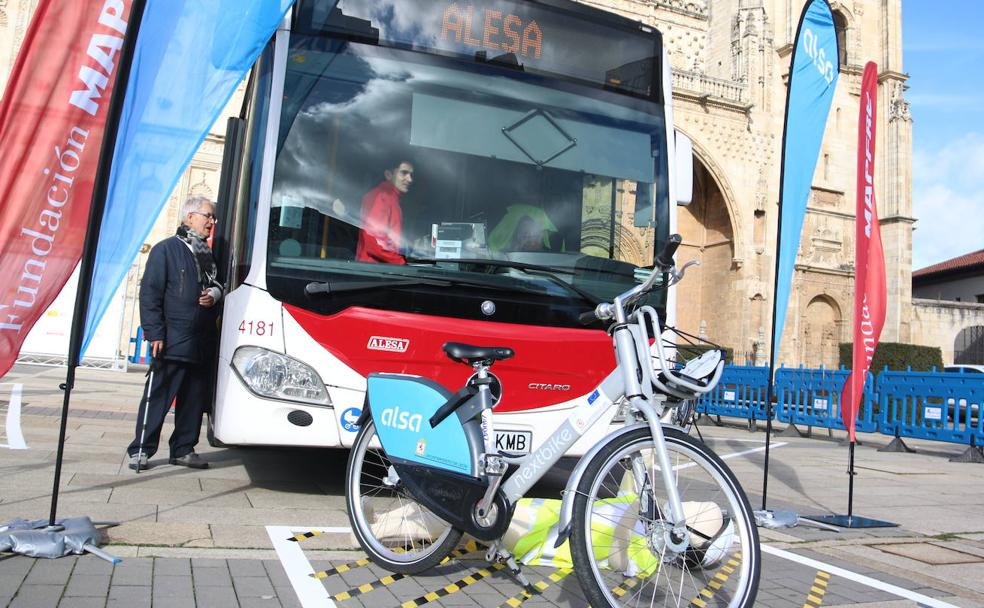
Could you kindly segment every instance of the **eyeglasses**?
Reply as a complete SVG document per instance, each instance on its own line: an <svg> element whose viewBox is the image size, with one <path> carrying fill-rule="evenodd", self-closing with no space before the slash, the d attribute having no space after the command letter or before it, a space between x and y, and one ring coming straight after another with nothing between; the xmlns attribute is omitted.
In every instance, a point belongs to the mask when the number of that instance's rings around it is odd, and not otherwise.
<svg viewBox="0 0 984 608"><path fill-rule="evenodd" d="M215 223L217 223L217 218L214 214L210 213L203 213L198 211L194 211L189 213L202 216Z"/></svg>

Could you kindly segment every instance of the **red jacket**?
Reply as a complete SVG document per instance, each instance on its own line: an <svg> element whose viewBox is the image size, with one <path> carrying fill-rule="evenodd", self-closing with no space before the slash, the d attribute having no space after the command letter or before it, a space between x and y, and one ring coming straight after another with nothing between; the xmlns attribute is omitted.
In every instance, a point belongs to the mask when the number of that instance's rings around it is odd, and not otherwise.
<svg viewBox="0 0 984 608"><path fill-rule="evenodd" d="M356 261L369 262L378 262L394 264L406 264L405 259L399 252L401 240L402 224L402 212L399 202L400 192L390 181L383 181L363 197L361 215L362 223L355 257Z"/></svg>

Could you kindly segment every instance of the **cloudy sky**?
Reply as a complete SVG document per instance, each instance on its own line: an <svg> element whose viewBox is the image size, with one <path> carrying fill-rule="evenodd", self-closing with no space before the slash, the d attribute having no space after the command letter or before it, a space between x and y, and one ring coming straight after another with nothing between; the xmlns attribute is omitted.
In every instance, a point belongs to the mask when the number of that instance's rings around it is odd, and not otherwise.
<svg viewBox="0 0 984 608"><path fill-rule="evenodd" d="M907 95L913 118L913 213L918 220L913 238L913 268L918 269L960 255L984 248L984 98L984 38L980 34L981 19L984 15L984 4L976 0L906 0L903 4L903 28L904 68L910 77Z"/></svg>

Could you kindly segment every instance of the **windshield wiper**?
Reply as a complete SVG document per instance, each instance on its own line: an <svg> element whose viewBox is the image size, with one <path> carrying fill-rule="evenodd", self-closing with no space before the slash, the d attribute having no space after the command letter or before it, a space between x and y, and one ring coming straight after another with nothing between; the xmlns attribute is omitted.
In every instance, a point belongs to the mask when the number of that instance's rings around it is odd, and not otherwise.
<svg viewBox="0 0 984 608"><path fill-rule="evenodd" d="M322 294L328 294L354 291L393 288L429 286L440 287L451 287L455 286L480 288L501 291L514 291L508 287L493 285L480 281L457 278L404 277L396 278L389 276L376 279L344 281L314 282L308 283L305 287L305 293L310 296Z"/></svg>
<svg viewBox="0 0 984 608"><path fill-rule="evenodd" d="M304 290L307 295L328 294L352 291L369 290L383 288L428 285L432 286L447 287L453 285L452 281L438 279L412 278L397 278L381 277L377 279L368 280L313 282L307 284Z"/></svg>
<svg viewBox="0 0 984 608"><path fill-rule="evenodd" d="M571 293L575 294L585 301L595 306L603 301L599 298L559 278L556 273L574 274L574 270L572 269L505 260L474 258L450 258L446 259L430 258L408 258L407 263L417 263L436 264L442 262L448 262L489 266L516 269L528 274L542 276Z"/></svg>

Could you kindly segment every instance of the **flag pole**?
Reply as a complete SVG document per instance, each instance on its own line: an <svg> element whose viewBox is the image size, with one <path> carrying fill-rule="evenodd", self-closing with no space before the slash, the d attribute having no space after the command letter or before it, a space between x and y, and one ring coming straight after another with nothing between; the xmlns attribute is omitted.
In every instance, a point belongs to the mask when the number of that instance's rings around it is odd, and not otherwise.
<svg viewBox="0 0 984 608"><path fill-rule="evenodd" d="M809 159L810 154L789 157L790 119L793 112L794 82L798 83L802 78L794 80L804 26L808 15L816 5L822 4L825 10L823 14L830 19L829 26L833 28L832 13L828 0L808 0L804 5L797 24L789 66L789 74L785 104L780 165L779 194L777 204L777 226L774 277L772 296L773 303L772 307L769 368L766 396L766 436L763 472L761 514L764 518L768 515L767 504L771 438L773 427L773 398L779 403L775 390L776 359L782 337L781 333L777 336L777 326L785 320L787 309L784 301L781 314L779 308L780 275L783 267L782 237L784 225L783 221L787 195L792 196L792 205L799 205L802 193L802 208L805 215L808 192L800 192L794 188L792 193L787 193L787 162L793 166L791 174L796 185L803 185L799 180L805 177L812 178L816 163L816 155ZM815 134L816 154L818 154L823 133L822 128ZM799 231L790 235L798 244L802 228L802 217L799 217ZM803 140L802 125L797 120L794 125L801 127L793 130L793 134ZM836 70L826 80L828 87L836 85ZM802 114L803 99L797 96L797 118ZM831 95L826 98L827 107L824 111L824 125L829 109ZM802 142L798 140L791 150L802 152ZM808 174L800 175L808 159L810 163ZM816 79L818 75L810 69L808 77ZM815 57L812 64L819 68L821 62ZM808 25L806 33L816 36ZM831 55L835 58L840 55L838 49ZM833 37L834 46L836 50L839 41ZM805 49L807 56L812 57L810 49ZM790 289L793 278L792 273L789 278ZM806 142L812 133L806 132ZM795 259L796 251L791 253Z"/></svg>
<svg viewBox="0 0 984 608"><path fill-rule="evenodd" d="M853 509L853 498L855 470L854 464L855 460L855 448L856 442L852 439L849 445L849 468L848 472L849 478L848 506L847 513L847 519L849 523L852 521Z"/></svg>
<svg viewBox="0 0 984 608"><path fill-rule="evenodd" d="M113 155L138 32L147 0L134 0L128 19L127 33L121 50L120 63L109 105L106 126L101 147L99 164L94 179L94 185L82 255L79 267L79 277L71 329L65 382L59 386L64 391L49 518L48 529L58 529L56 518L68 414L71 395L80 358L96 251L111 171Z"/></svg>
<svg viewBox="0 0 984 608"><path fill-rule="evenodd" d="M780 258L782 230L782 206L783 198L781 190L778 205L779 210L777 228L775 272L774 276L772 316L770 344L769 367L766 396L766 437L764 457L761 510L766 512L769 474L770 446L773 427L772 423L773 413L772 407L774 387L775 363L777 350L776 339L776 324L775 319L778 313L778 301L777 297L780 268ZM784 166L780 170L780 184L782 183ZM783 156L785 153L786 139L784 135L783 142ZM787 116L788 114L788 95L787 97Z"/></svg>
<svg viewBox="0 0 984 608"><path fill-rule="evenodd" d="M841 390L840 413L849 441L849 466L848 509L846 515L805 516L806 520L848 528L894 527L898 524L853 515L857 415L866 398L864 389L884 322L886 293L883 251L877 209L874 179L877 83L877 64L869 61L865 66L861 84L858 132L858 158L855 227L855 276L852 369Z"/></svg>

